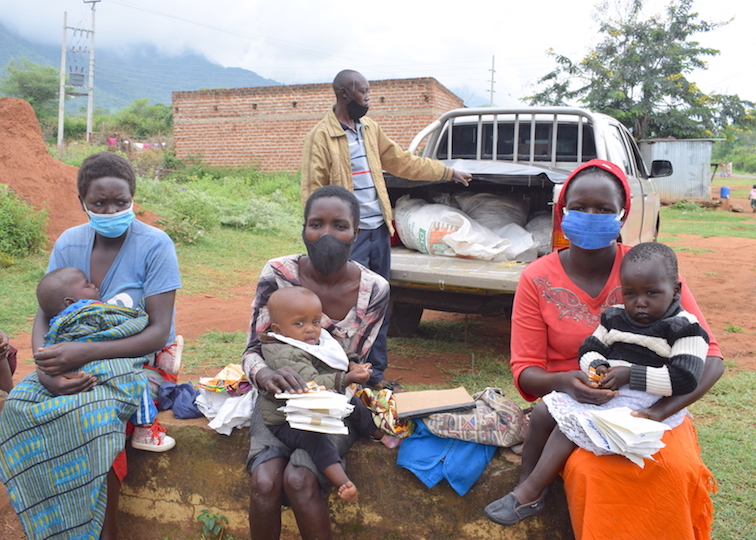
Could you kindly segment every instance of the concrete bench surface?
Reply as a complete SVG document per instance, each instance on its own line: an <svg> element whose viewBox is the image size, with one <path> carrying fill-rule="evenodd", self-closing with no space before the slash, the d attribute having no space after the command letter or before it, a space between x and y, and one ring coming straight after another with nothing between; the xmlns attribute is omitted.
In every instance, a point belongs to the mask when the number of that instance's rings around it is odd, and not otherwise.
<svg viewBox="0 0 756 540"><path fill-rule="evenodd" d="M486 504L508 492L516 484L519 468L517 456L505 450L499 451L471 490L462 498L444 481L429 490L410 472L396 465L396 451L371 441L361 440L354 445L347 458L347 472L360 490L360 501L355 504L343 503L333 491L329 501L335 538L362 540L444 540L501 539L556 540L573 538L561 483L548 496L549 506L543 514L513 527L501 527L486 519L482 511ZM120 537L126 540L195 540L200 537L201 523L195 519L203 509L225 516L229 519L229 532L238 540L249 538L248 512L249 480L244 468L248 447L248 429L237 430L230 436L221 435L208 428L206 420L175 420L170 412L162 412L159 420L177 441L176 448L161 455L128 449L129 475L122 486L119 525ZM300 538L292 510L287 508L282 511L282 540L294 540Z"/></svg>
<svg viewBox="0 0 756 540"><path fill-rule="evenodd" d="M516 484L520 459L507 450L499 451L471 490L462 498L444 481L429 490L410 472L396 465L396 450L388 449L378 443L361 440L354 445L347 458L347 473L360 489L360 501L355 504L343 503L333 491L328 499L335 538L361 540L464 540L495 539L518 540L573 540L564 494L559 480L547 499L549 505L543 514L513 527L500 527L486 519L482 511L486 504L508 492ZM177 441L176 449L161 454L139 451L127 446L129 474L122 486L119 519L119 539L124 540L196 540L200 538L202 525L196 518L204 508L229 518L228 532L237 540L249 539L248 511L249 479L244 467L248 448L248 429L237 430L230 436L221 435L207 427L206 419L176 420L170 411L160 413L160 421ZM0 486L0 540L23 540L22 528L8 501L4 487ZM295 540L300 538L292 510L287 508L282 511L283 529L280 540Z"/></svg>

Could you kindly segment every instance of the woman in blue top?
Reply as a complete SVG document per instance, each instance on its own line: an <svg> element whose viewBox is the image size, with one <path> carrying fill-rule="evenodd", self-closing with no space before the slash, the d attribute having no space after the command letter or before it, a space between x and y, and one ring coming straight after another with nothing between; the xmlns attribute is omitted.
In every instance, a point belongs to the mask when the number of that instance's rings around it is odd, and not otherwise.
<svg viewBox="0 0 756 540"><path fill-rule="evenodd" d="M64 266L80 268L99 289L103 302L134 308L141 306L149 315L149 323L140 333L117 340L104 342L65 342L42 348L44 336L49 328L47 319L39 310L34 322L32 341L40 382L54 395L74 394L90 389L96 382L92 376L81 374L74 378L64 378L62 374L75 371L90 361L121 357L129 358L157 353L175 342L174 311L175 294L181 283L174 244L163 231L135 220L133 207L136 179L135 172L128 161L114 153L102 152L86 157L78 172L77 186L82 207L89 217L90 223L67 229L56 242L49 261L48 272ZM117 534L116 522L120 484L126 469L120 467L118 458L108 476L108 497L106 514L100 539L113 539ZM175 441L161 433L156 422L153 427L136 428L131 446L154 451L164 451L173 446ZM137 418L135 424L149 424L155 411L148 394L143 399L147 417Z"/></svg>

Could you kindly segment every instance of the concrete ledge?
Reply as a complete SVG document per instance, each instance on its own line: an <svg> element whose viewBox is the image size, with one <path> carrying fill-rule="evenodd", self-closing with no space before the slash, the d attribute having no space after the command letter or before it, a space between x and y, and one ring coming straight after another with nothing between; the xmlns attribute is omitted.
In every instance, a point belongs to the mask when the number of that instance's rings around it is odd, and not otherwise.
<svg viewBox="0 0 756 540"><path fill-rule="evenodd" d="M510 490L516 484L519 458L505 451L499 452L479 480L465 497L458 496L445 482L429 490L409 471L396 466L396 451L368 441L359 441L348 455L347 472L360 489L360 501L356 504L345 504L332 492L330 499L331 516L336 538L363 540L468 540L485 538L500 539L556 540L573 538L561 485L552 490L548 500L549 506L543 515L506 529L488 521L481 511L485 505ZM201 524L195 518L203 508L226 516L230 523L229 532L238 540L249 538L248 521L249 482L244 467L247 453L248 430L237 430L229 437L210 431L203 419L190 421L176 420L169 411L160 415L162 423L177 441L176 448L162 455L129 449L129 475L122 486L119 523L121 538L138 540L195 540L200 536ZM298 540L299 536L292 510L284 509L282 517L283 525L282 540Z"/></svg>

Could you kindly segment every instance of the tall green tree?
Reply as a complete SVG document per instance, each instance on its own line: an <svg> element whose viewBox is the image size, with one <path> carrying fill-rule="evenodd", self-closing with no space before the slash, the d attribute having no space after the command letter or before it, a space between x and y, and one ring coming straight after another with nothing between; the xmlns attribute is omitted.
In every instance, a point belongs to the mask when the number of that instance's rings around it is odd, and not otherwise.
<svg viewBox="0 0 756 540"><path fill-rule="evenodd" d="M57 116L60 79L59 71L53 67L34 63L27 59L21 59L20 61L10 60L5 69L6 75L0 79L0 93L6 96L24 99L30 103L41 123L47 120L53 119Z"/></svg>
<svg viewBox="0 0 756 540"><path fill-rule="evenodd" d="M627 0L619 8L619 15L612 16L608 2L599 5L596 12L601 40L584 58L577 62L552 50L548 53L556 59L556 68L539 80L540 91L526 99L534 104L557 105L579 104L610 115L622 121L638 139L673 136L679 138L713 136L730 124L744 121L751 103L741 101L738 96L706 95L687 77L696 69L706 69L705 58L719 54L718 50L705 47L691 37L711 31L728 23L704 21L692 10L693 0L671 0L663 14L643 18L643 0Z"/></svg>

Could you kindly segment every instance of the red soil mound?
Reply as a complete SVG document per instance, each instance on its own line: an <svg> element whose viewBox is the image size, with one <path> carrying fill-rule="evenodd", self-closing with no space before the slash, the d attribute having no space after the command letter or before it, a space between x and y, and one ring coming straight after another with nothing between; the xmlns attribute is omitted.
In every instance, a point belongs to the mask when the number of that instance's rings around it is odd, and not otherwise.
<svg viewBox="0 0 756 540"><path fill-rule="evenodd" d="M33 109L26 100L11 98L0 98L0 183L8 184L19 196L37 208L46 210L49 217L47 232L51 240L56 239L65 229L85 222L87 218L77 198L76 180L77 168L62 163L51 157L47 150Z"/></svg>
<svg viewBox="0 0 756 540"><path fill-rule="evenodd" d="M46 211L48 215L47 236L53 243L65 229L87 222L87 218L78 199L76 181L78 168L67 165L53 158L48 152L34 111L27 101L14 98L0 98L0 183L7 184L23 199L35 207ZM139 220L154 226L158 216L142 209L137 205Z"/></svg>

